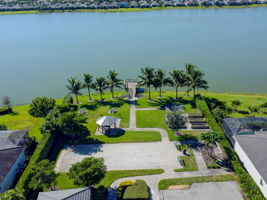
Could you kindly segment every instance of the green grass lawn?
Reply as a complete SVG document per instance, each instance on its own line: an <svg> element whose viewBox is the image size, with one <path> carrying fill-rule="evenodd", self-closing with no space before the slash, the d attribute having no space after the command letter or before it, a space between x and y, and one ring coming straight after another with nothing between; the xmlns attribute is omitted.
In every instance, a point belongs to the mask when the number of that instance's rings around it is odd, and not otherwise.
<svg viewBox="0 0 267 200"><path fill-rule="evenodd" d="M180 129L179 132L186 135L190 135L195 137L196 139L200 140L201 134L206 132L208 131L198 130L184 130Z"/></svg>
<svg viewBox="0 0 267 200"><path fill-rule="evenodd" d="M136 142L154 142L161 141L161 136L159 132L153 131L125 131L124 135L114 136L99 135L91 137L92 138L104 143L117 143ZM86 141L85 142L86 144Z"/></svg>
<svg viewBox="0 0 267 200"><path fill-rule="evenodd" d="M136 103L137 108L147 108L160 107L165 105L168 103L172 103L176 102L178 104L183 104L184 108L184 111L187 113L194 113L197 111L194 106L193 99L192 97L188 97L184 95L184 92L182 92L178 93L179 100L177 101L175 101L171 98L175 98L175 92L171 91L167 91L169 92L163 92L162 94L163 98L161 99L157 97L159 96L158 92L152 92L151 95L152 100L148 100L148 94L146 93L142 94L145 96L137 100L137 105Z"/></svg>
<svg viewBox="0 0 267 200"><path fill-rule="evenodd" d="M173 171L177 172L190 171L197 171L198 169L198 167L193 153L191 149L189 147L187 150L190 155L191 156L181 156L181 158L183 161L185 165L183 168L176 169Z"/></svg>
<svg viewBox="0 0 267 200"><path fill-rule="evenodd" d="M230 114L230 117L244 117L251 116L250 112L249 114L248 106L254 105L252 106L258 106L266 102L267 102L267 95L263 94L256 94L236 93L217 93L205 92L200 93L205 97L216 98L221 101L225 102L227 106L232 107L231 105L231 101L233 100L237 100L241 101L241 105L237 107L238 112L234 112ZM267 115L263 113L259 113L255 115L259 117L266 117Z"/></svg>
<svg viewBox="0 0 267 200"><path fill-rule="evenodd" d="M162 128L166 130L169 136L169 140L176 140L180 137L174 135L172 130L170 130L165 122L165 117L166 111L162 110L147 110L145 111L136 111L136 123L138 128L147 128L151 127Z"/></svg>
<svg viewBox="0 0 267 200"><path fill-rule="evenodd" d="M29 136L33 136L36 137L37 140L40 141L42 137L42 135L39 129L40 126L43 121L43 119L41 118L35 118L28 113L29 105L24 105L22 106L17 106L13 107L13 114L9 114L1 116L0 117L0 123L6 125L9 130L28 130L29 132Z"/></svg>
<svg viewBox="0 0 267 200"><path fill-rule="evenodd" d="M108 171L106 174L106 175L97 186L104 185L102 186L108 187L116 180L120 178L135 176L149 175L156 174L160 174L164 172L164 170L160 169L148 169L144 170L120 170ZM81 187L74 184L72 180L68 177L67 173L59 173L59 175L57 178L57 187L60 189L69 189Z"/></svg>
<svg viewBox="0 0 267 200"><path fill-rule="evenodd" d="M166 179L160 180L159 185L159 190L163 190L168 189L169 186L176 185L190 185L194 183L207 182L213 182L230 181L235 181L237 180L236 176L235 176L231 174L228 174L226 175L205 176L193 177L184 178L180 178Z"/></svg>

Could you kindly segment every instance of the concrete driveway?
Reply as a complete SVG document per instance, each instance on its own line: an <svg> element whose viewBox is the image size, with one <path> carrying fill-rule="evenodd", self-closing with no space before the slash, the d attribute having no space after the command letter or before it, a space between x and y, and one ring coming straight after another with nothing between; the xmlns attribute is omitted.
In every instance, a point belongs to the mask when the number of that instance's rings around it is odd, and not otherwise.
<svg viewBox="0 0 267 200"><path fill-rule="evenodd" d="M157 169L172 170L177 168L181 168L181 166L177 159L177 158L181 153L177 150L172 142L153 142L149 143L129 143L107 144L78 145L65 147L61 153L56 165L55 171L60 172L67 172L73 163L81 161L85 158L90 156L97 157L103 157L108 170L122 170L145 169Z"/></svg>
<svg viewBox="0 0 267 200"><path fill-rule="evenodd" d="M241 194L239 185L235 182L209 182L205 183L196 183L192 184L191 188L187 190L161 190L160 193L160 200L216 200L243 200L242 194Z"/></svg>

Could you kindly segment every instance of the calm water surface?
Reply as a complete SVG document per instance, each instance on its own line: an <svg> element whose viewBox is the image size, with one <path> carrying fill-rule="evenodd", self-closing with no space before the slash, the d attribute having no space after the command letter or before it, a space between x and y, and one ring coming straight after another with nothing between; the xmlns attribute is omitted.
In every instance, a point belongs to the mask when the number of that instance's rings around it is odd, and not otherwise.
<svg viewBox="0 0 267 200"><path fill-rule="evenodd" d="M169 70L177 68L183 68L184 64L190 62L195 63L205 71L212 91L256 92L267 93L267 8L249 8L247 9L223 9L169 10L146 12L102 13L69 13L10 15L0 16L0 96L10 95L14 103L28 103L35 97L42 95L54 97L61 97L67 93L65 86L68 78L72 76L81 77L83 73L91 73L97 76L105 76L109 69L115 69L125 78L136 78L141 67L148 66L159 67Z"/></svg>

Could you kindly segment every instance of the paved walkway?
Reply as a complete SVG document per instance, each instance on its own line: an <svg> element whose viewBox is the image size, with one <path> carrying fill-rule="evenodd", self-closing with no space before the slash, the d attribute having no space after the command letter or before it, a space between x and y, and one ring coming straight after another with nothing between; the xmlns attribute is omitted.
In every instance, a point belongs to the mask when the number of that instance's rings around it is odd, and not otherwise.
<svg viewBox="0 0 267 200"><path fill-rule="evenodd" d="M214 169L208 170L202 156L201 151L193 150L194 155L199 169L199 171L176 172L175 173L173 168L167 166L163 169L164 173L156 175L150 175L130 177L123 178L119 179L112 183L110 189L109 188L108 200L116 200L116 188L118 187L119 183L126 180L130 180L134 181L137 179L141 179L147 182L147 183L150 188L151 194L153 200L159 200L159 194L158 185L159 181L163 179L174 178L192 177L199 176L203 176L216 175L227 174L232 173L226 171L223 169ZM132 100L130 108L130 128L126 128L125 130L138 131L157 131L161 134L162 140L163 145L174 145L173 142L169 141L168 135L165 129L157 128L136 128L136 110L157 110L157 108L148 108L136 109L135 102L136 101Z"/></svg>

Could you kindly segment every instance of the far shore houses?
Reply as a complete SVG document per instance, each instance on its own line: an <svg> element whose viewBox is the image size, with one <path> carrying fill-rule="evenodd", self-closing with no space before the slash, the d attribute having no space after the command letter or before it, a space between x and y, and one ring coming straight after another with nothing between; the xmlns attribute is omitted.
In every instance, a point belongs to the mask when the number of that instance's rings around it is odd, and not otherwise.
<svg viewBox="0 0 267 200"><path fill-rule="evenodd" d="M133 8L145 8L168 7L185 7L202 6L206 7L213 6L237 6L257 4L267 4L267 0L169 0L171 1L165 0L143 0L135 1L136 0L123 1L119 0L101 1L96 0L92 1L78 1L64 0L60 1L46 0L38 0L29 2L27 1L7 0L3 0L0 4L0 11L17 11L38 10L42 11L63 10L69 10L90 9L94 10L103 9Z"/></svg>

